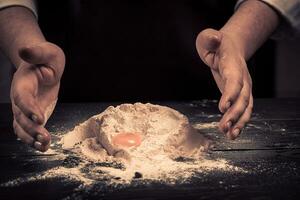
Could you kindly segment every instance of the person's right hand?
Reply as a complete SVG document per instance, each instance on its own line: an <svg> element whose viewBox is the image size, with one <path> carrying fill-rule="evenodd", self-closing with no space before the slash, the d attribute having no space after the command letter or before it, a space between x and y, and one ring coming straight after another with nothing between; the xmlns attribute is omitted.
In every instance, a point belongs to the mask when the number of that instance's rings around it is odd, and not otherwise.
<svg viewBox="0 0 300 200"><path fill-rule="evenodd" d="M246 124L250 119L253 107L252 82L245 59L244 52L241 48L237 40L232 36L223 32L212 29L206 29L198 35L196 43L198 52L201 58L210 68L218 87L222 94L222 96L219 102L219 110L224 114L219 124L219 128L228 138L233 139L237 138Z"/></svg>
<svg viewBox="0 0 300 200"><path fill-rule="evenodd" d="M14 75L11 88L11 99L14 118L13 127L16 134L22 141L40 151L46 151L49 147L51 139L49 132L43 127L50 116L55 106L59 90L60 80L64 70L65 58L63 51L57 46L48 42L45 42L24 48L19 50L19 55L22 60Z"/></svg>

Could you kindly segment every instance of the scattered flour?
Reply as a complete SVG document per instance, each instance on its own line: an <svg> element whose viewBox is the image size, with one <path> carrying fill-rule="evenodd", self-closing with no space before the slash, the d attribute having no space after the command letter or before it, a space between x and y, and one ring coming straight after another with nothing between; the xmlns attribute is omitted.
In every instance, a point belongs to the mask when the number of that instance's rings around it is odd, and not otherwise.
<svg viewBox="0 0 300 200"><path fill-rule="evenodd" d="M133 181L139 181L145 183L149 181L157 181L168 184L172 184L188 182L192 177L203 174L215 171L215 170L245 172L244 170L232 165L224 159L211 159L205 151L209 146L209 141L201 134L201 130L206 129L214 129L218 126L216 122L210 123L190 125L186 117L173 109L157 105L136 103L138 104L128 104L115 107L110 107L105 111L99 115L94 116L85 122L77 126L67 134L58 136L61 140L52 144L52 148L45 153L52 154L52 159L62 163L63 164L45 171L39 174L35 174L25 179L16 179L3 184L6 186L12 186L19 183L46 179L56 177L63 177L81 182L85 186L89 186L103 180L107 185L122 184L129 184ZM112 138L118 133L123 131L136 132L142 135L142 143L136 147L127 148L116 147L112 142ZM116 119L120 120L109 124L103 122L111 122ZM137 115L141 112L145 113L137 118ZM108 152L103 146L110 148ZM102 120L104 115L107 120Z"/></svg>
<svg viewBox="0 0 300 200"><path fill-rule="evenodd" d="M199 130L208 129L214 129L218 128L218 122L212 122L210 123L198 123L193 125L194 128Z"/></svg>

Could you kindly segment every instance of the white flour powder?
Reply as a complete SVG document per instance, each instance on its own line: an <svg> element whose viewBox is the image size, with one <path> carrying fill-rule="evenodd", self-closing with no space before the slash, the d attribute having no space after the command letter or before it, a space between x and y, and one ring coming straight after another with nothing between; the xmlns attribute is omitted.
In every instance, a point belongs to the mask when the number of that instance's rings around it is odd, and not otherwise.
<svg viewBox="0 0 300 200"><path fill-rule="evenodd" d="M107 174L117 179L112 179L112 181L125 182L127 183L136 178L142 178L148 180L156 180L172 182L179 180L186 180L193 176L194 173L217 169L228 170L237 170L238 168L231 166L224 160L206 160L204 151L209 145L209 141L206 139L190 125L186 117L180 113L170 108L156 105L136 103L137 104L125 104L115 107L110 107L100 114L93 117L78 126L72 131L66 134L61 141L64 148L69 149L85 159L94 162L112 162L121 163L124 167L121 169L108 166L96 166L91 169L90 173L99 172ZM108 146L111 152L115 152L120 149L116 148L111 144L106 144L111 142L113 136L122 131L128 132L138 132L143 136L143 140L140 146L122 150L126 156L117 159L112 153L106 151L102 146ZM194 127L198 129L216 128L216 123L209 124L199 124ZM95 129L94 121L100 121L97 128Z"/></svg>
<svg viewBox="0 0 300 200"><path fill-rule="evenodd" d="M87 186L104 180L108 185L117 184L129 184L134 180L138 180L142 182L153 181L158 181L169 184L181 183L189 181L194 175L212 172L215 170L245 172L243 169L233 166L223 159L209 159L204 150L208 148L209 141L203 137L199 131L206 129L214 129L218 126L216 122L210 123L193 124L194 128L189 124L187 118L175 110L165 107L148 104L133 104L139 106L136 109L132 104L127 104L127 110L120 114L121 111L111 107L103 113L93 117L76 127L70 132L65 135L59 136L62 138L60 142L52 145L52 149L48 150L47 154L55 154L51 159L61 161L62 165L51 169L23 180L23 182L62 176L78 181ZM114 132L112 133L105 132L107 139L105 142L109 143L116 132L129 131L124 129L128 128L132 131L142 134L143 140L140 146L123 150L130 156L130 160L125 156L118 157L105 150L103 141L98 141L104 137L95 135L95 126L91 125L94 119L100 120L103 115L107 116L107 114L115 114L112 118L107 117L107 122L111 122L115 119L121 120L120 127L116 122L106 125L106 130ZM16 179L4 184L8 186L21 183L22 179ZM111 152L119 151L121 148L115 148L112 144ZM147 109L153 109L158 108L154 113L149 114ZM136 116L140 111L145 112L140 117ZM155 132L165 130L164 134ZM131 113L126 116L128 109ZM136 124L131 121L129 121L135 119ZM132 111L133 107L137 110Z"/></svg>

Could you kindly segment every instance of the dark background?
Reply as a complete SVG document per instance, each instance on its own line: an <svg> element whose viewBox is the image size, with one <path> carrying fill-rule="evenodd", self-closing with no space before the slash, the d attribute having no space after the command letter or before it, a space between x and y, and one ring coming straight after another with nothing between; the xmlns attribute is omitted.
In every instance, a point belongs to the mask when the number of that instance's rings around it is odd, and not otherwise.
<svg viewBox="0 0 300 200"><path fill-rule="evenodd" d="M63 102L116 101L176 100L217 99L220 95L208 68L202 62L196 53L195 40L200 31L208 27L220 29L233 13L236 0L217 1L219 0L151 1L141 0L137 1L115 0L107 1L85 0L68 0L66 1L39 1L39 23L47 39L59 45L64 49L67 59L66 67L62 82L59 100ZM274 97L274 61L275 45L274 41L268 41L264 45L248 63L253 82L254 97Z"/></svg>

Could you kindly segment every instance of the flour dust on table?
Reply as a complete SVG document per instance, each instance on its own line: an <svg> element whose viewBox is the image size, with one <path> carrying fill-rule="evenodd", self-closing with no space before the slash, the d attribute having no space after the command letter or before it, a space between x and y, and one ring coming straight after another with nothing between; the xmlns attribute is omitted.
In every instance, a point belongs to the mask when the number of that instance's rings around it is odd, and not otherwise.
<svg viewBox="0 0 300 200"><path fill-rule="evenodd" d="M188 118L179 112L171 108L163 106L150 104L134 103L136 104L122 104L116 107L110 106L103 112L92 117L76 127L62 138L61 143L63 148L76 153L82 156L87 160L94 162L103 162L118 163L122 165L121 169L103 166L100 166L93 169L95 171L99 170L127 182L137 177L151 180L185 178L191 176L194 170L199 170L199 164L203 168L216 168L228 166L225 161L218 161L206 160L204 157L205 152L209 147L210 141L197 131L189 122Z"/></svg>
<svg viewBox="0 0 300 200"><path fill-rule="evenodd" d="M78 181L84 186L88 187L96 184L103 183L110 186L119 185L129 185L133 183L148 184L155 182L166 184L176 184L187 183L193 178L217 171L226 171L236 173L248 173L240 168L232 165L224 159L210 159L206 150L210 148L211 142L200 131L204 129L216 129L217 125L216 122L196 124L191 124L186 116L171 108L163 106L150 104L134 103L136 104L122 104L115 107L111 106L99 114L92 117L78 125L72 130L64 134L59 134L58 141L53 143L50 150L45 153L55 155L50 159L59 160L61 164L45 171L39 174L34 174L26 179L18 179L5 183L7 186L39 180L43 180L55 177L62 177L72 180Z"/></svg>

